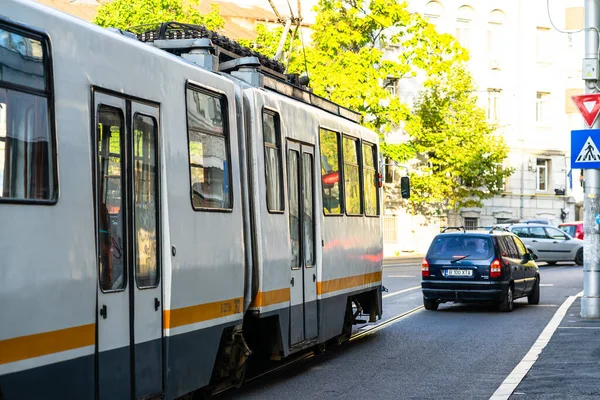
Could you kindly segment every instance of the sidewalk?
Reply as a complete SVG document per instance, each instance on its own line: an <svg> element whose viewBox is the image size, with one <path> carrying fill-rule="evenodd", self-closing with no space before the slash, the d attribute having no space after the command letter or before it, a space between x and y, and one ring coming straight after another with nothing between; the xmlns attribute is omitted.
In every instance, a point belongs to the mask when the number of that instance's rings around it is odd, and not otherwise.
<svg viewBox="0 0 600 400"><path fill-rule="evenodd" d="M585 320L580 317L581 300L579 296L569 308L566 314L550 340L524 378L512 393L510 400L539 399L600 399L600 320Z"/></svg>

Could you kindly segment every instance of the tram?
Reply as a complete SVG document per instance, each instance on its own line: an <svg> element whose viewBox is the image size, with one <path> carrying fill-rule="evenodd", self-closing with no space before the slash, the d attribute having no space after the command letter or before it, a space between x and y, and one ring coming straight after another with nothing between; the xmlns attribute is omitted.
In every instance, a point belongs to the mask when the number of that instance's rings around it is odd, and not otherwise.
<svg viewBox="0 0 600 400"><path fill-rule="evenodd" d="M381 166L378 135L359 124L359 114L312 94L296 76L284 74L280 65L239 46L204 28L180 24L163 24L160 29L139 34L101 28L28 0L1 0L0 13L0 309L0 399L174 399L205 387L224 387L241 384L249 357L280 359L331 340L347 338L358 314L368 315L373 323L382 314Z"/></svg>

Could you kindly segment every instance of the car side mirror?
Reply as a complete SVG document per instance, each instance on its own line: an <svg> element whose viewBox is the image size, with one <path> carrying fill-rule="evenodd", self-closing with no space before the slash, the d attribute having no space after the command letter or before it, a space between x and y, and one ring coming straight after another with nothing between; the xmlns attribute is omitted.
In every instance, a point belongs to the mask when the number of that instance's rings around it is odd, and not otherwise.
<svg viewBox="0 0 600 400"><path fill-rule="evenodd" d="M402 176L404 177L401 177L401 194L402 198L406 199L410 198L410 178L406 176Z"/></svg>
<svg viewBox="0 0 600 400"><path fill-rule="evenodd" d="M534 261L538 259L539 257L535 254L531 252L527 253L529 254L529 258L530 260L534 260Z"/></svg>

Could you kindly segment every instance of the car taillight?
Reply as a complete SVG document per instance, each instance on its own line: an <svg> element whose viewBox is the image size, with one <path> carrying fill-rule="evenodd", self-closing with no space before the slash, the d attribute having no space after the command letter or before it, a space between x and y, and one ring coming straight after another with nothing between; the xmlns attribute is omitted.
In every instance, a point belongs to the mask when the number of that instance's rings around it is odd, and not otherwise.
<svg viewBox="0 0 600 400"><path fill-rule="evenodd" d="M499 278L501 275L501 263L499 259L496 259L491 263L490 268L490 278Z"/></svg>
<svg viewBox="0 0 600 400"><path fill-rule="evenodd" d="M427 259L425 257L422 262L421 269L422 267L422 276L425 277L429 277L430 272L429 271L429 263Z"/></svg>

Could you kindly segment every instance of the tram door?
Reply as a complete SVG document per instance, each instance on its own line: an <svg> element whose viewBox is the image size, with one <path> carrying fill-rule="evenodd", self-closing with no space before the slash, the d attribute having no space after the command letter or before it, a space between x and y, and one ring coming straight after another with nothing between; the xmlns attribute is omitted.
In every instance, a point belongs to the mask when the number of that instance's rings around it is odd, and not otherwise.
<svg viewBox="0 0 600 400"><path fill-rule="evenodd" d="M115 399L143 398L163 393L162 306L160 271L159 189L158 134L159 109L155 107L100 93L94 93L95 105L93 143L93 160L95 165L94 186L98 264L97 362L99 399Z"/></svg>
<svg viewBox="0 0 600 400"><path fill-rule="evenodd" d="M290 345L292 346L307 340L315 339L318 335L316 282L317 276L315 258L314 179L314 147L293 142L287 142L287 153L289 218L291 249L290 330Z"/></svg>

